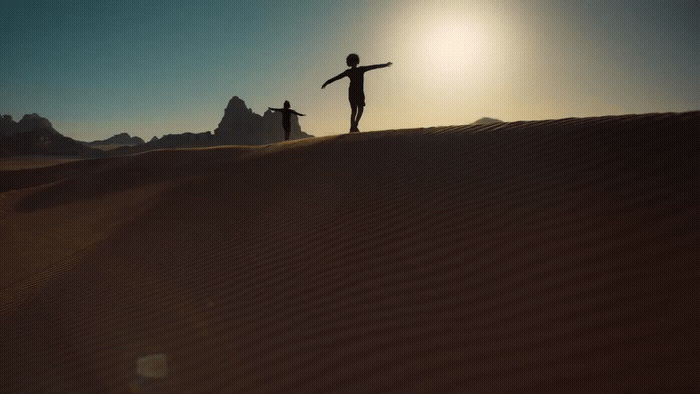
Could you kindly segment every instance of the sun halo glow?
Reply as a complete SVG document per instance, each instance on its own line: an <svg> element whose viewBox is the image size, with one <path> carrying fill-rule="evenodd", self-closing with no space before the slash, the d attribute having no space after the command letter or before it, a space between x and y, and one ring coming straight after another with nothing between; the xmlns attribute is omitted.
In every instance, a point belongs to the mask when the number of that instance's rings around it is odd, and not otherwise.
<svg viewBox="0 0 700 394"><path fill-rule="evenodd" d="M433 71L451 76L472 69L479 64L479 60L486 55L487 37L484 31L477 23L457 22L448 22L440 24L436 24L429 30L425 32L423 43L425 58Z"/></svg>

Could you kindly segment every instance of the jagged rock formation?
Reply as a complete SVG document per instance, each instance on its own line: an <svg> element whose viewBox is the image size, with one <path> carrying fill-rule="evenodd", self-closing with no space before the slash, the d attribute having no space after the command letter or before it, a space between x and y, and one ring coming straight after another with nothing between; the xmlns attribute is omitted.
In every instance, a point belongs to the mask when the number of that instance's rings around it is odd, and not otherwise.
<svg viewBox="0 0 700 394"><path fill-rule="evenodd" d="M0 119L0 156L27 155L54 155L65 156L98 157L103 155L102 151L88 147L80 142L64 136L54 129L49 120L35 113L24 115L20 122L15 122L10 115L3 115Z"/></svg>
<svg viewBox="0 0 700 394"><path fill-rule="evenodd" d="M36 114L26 115L17 123L9 115L0 116L0 155L37 154L95 157L105 155L102 151L93 147L110 145L109 156L142 152L155 149L201 147L220 145L260 145L283 141L282 113L267 110L262 116L253 112L240 97L234 96L228 103L221 121L214 132L169 134L159 138L155 136L147 143L139 137L132 137L127 133L118 134L105 140L89 142L79 142L63 136L55 130L48 120ZM292 115L290 140L314 137L301 130L297 116Z"/></svg>
<svg viewBox="0 0 700 394"><path fill-rule="evenodd" d="M155 136L146 143L134 146L122 146L109 151L109 155L118 155L135 153L158 149L182 148L201 147L213 146L217 145L216 137L209 131L201 133L196 133L186 132L182 134L169 134L159 138Z"/></svg>
<svg viewBox="0 0 700 394"><path fill-rule="evenodd" d="M40 129L48 130L49 132L58 133L53 127L49 120L40 116L36 113L24 115L22 119L18 122L15 122L10 115L3 115L0 119L0 136L4 136L9 137L17 134Z"/></svg>
<svg viewBox="0 0 700 394"><path fill-rule="evenodd" d="M168 134L160 138L154 137L144 146L149 149L173 148L176 147L199 147L216 145L216 141L210 130L202 133L196 133L186 132L182 134Z"/></svg>
<svg viewBox="0 0 700 394"><path fill-rule="evenodd" d="M134 146L144 144L145 142L143 139L137 136L131 136L127 133L120 133L104 140L98 140L86 143L87 145L92 146L112 145L127 146Z"/></svg>
<svg viewBox="0 0 700 394"><path fill-rule="evenodd" d="M29 155L75 156L84 157L100 157L105 154L100 150L89 147L68 137L67 138L51 128L38 128L28 131L26 131L7 136L0 136L0 156Z"/></svg>
<svg viewBox="0 0 700 394"><path fill-rule="evenodd" d="M256 143L256 139L254 135L255 130L260 130L261 118L258 114L253 113L251 109L247 108L243 100L235 96L229 101L222 118L214 133L219 142L223 144L229 144L252 145Z"/></svg>
<svg viewBox="0 0 700 394"><path fill-rule="evenodd" d="M229 102L224 112L224 115L214 133L219 144L250 145L255 145L272 143L281 141L284 137L282 125L282 114L277 112L270 111L266 111L263 116L257 114L247 107L244 101L235 95ZM298 139L307 138L312 136L302 131L297 117L293 115L291 124L290 139Z"/></svg>

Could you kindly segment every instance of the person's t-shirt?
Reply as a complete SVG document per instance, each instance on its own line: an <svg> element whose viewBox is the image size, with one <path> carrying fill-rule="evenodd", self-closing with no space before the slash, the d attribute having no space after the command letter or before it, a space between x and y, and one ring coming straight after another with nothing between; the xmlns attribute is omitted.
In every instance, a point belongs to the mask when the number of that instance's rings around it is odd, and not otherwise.
<svg viewBox="0 0 700 394"><path fill-rule="evenodd" d="M346 74L350 80L349 92L351 95L356 94L363 94L363 80L364 74L366 70L366 67L357 67L346 70Z"/></svg>

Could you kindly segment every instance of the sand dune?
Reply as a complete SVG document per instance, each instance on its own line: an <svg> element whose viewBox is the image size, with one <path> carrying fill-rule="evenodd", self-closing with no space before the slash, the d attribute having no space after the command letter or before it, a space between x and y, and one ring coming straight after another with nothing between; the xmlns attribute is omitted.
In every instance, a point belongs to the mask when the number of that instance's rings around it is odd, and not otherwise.
<svg viewBox="0 0 700 394"><path fill-rule="evenodd" d="M77 161L44 168L0 172L0 245L2 264L0 296L0 392L120 392L137 389L175 392L236 391L540 391L544 390L623 391L698 391L700 362L700 286L700 112L518 122L339 135L264 146L155 151L127 157ZM139 378L137 371L149 356L168 363L156 378Z"/></svg>
<svg viewBox="0 0 700 394"><path fill-rule="evenodd" d="M80 160L80 158L76 157L34 156L15 156L11 157L0 157L0 171L13 171L27 169L32 169L51 166L72 161ZM4 191L10 186L4 185L0 185L0 186Z"/></svg>

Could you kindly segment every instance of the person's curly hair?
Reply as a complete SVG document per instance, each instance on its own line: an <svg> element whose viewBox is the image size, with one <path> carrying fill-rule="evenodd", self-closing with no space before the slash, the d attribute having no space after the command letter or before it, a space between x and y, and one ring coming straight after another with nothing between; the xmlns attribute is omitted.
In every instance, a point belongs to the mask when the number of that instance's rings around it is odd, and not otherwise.
<svg viewBox="0 0 700 394"><path fill-rule="evenodd" d="M359 56L356 54L352 53L348 55L346 59L346 64L351 67L354 65L358 65L360 61Z"/></svg>

